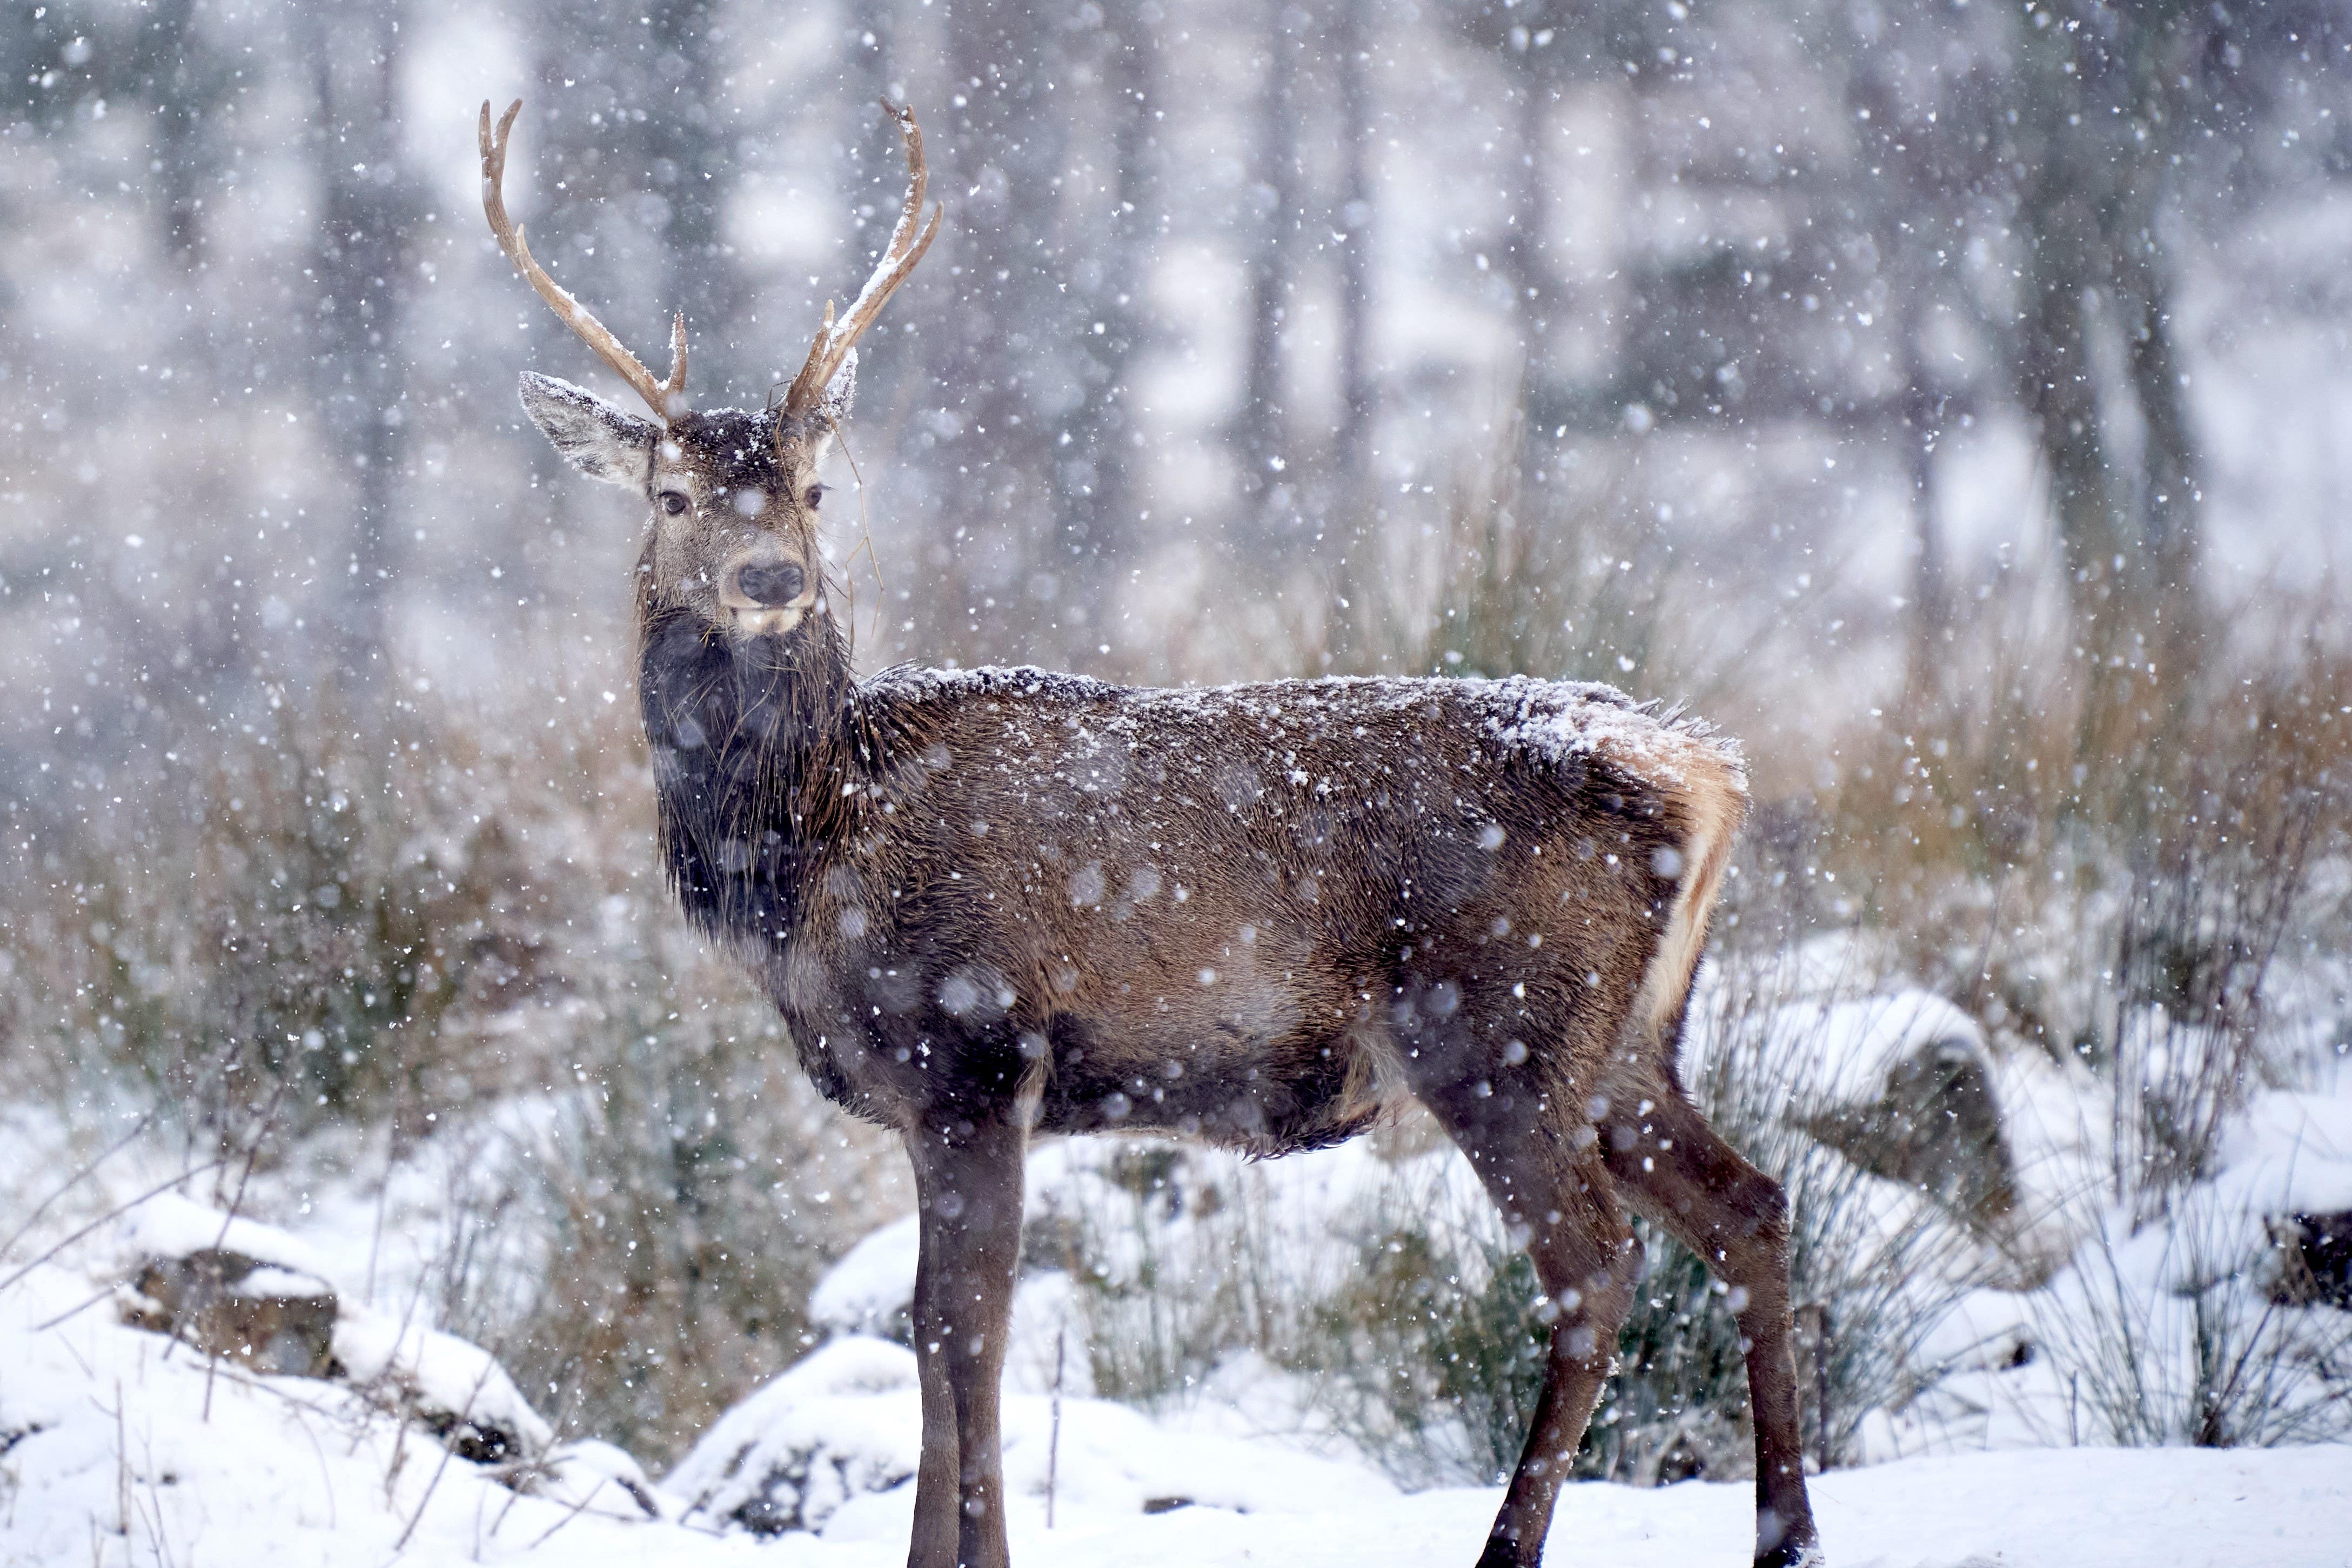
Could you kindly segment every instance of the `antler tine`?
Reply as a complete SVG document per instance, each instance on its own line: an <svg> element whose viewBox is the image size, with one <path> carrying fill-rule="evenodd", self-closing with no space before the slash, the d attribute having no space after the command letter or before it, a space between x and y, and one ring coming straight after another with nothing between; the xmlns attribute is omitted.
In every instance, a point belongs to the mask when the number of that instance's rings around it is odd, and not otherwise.
<svg viewBox="0 0 2352 1568"><path fill-rule="evenodd" d="M943 216L943 206L934 205L928 226L920 225L929 178L921 133L911 109L892 105L886 97L880 105L902 133L911 182L888 246L846 315L836 325L828 302L825 323L816 335L806 361L788 391L784 405L789 414L803 415L817 405L826 387L890 296L920 260L937 233Z"/></svg>
<svg viewBox="0 0 2352 1568"><path fill-rule="evenodd" d="M557 284L530 254L522 228L510 221L503 200L502 183L510 129L523 104L517 99L493 129L488 100L481 106L478 129L485 216L503 253L562 321L643 398L665 423L688 411L684 396L688 357L685 320L681 311L673 320L671 372L667 382L656 382L642 363L569 292Z"/></svg>

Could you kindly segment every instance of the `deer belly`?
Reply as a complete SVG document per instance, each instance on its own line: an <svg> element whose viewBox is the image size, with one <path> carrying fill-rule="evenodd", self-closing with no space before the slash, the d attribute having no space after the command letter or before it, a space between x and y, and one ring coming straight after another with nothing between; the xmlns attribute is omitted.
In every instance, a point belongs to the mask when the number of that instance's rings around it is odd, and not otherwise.
<svg viewBox="0 0 2352 1568"><path fill-rule="evenodd" d="M1386 1052L1353 1020L1320 1025L1300 1020L1281 1035L1249 1034L1229 1018L1139 1021L1057 1016L1046 1031L1051 1054L1039 1102L1039 1131L1055 1132L1152 1131L1177 1133L1266 1156L1326 1144L1354 1135L1376 1116L1391 1084L1381 1067Z"/></svg>

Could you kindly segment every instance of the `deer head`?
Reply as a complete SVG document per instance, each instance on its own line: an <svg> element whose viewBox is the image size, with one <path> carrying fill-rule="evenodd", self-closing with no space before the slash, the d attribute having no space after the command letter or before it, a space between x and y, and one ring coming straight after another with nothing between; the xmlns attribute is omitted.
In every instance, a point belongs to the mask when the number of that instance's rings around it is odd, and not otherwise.
<svg viewBox="0 0 2352 1568"><path fill-rule="evenodd" d="M478 133L486 216L503 252L548 304L646 403L652 417L637 416L568 382L527 372L521 378L521 401L533 421L572 465L592 478L635 489L651 508L640 589L649 609L688 613L732 641L792 637L814 613L822 618L823 569L817 548L818 510L824 491L817 469L854 398L857 341L927 250L941 220L939 206L922 223L927 174L921 135L911 111L882 102L904 139L911 182L891 240L845 319L835 321L831 303L805 360L779 407L696 412L686 398L688 344L684 314L674 317L670 375L658 383L633 353L536 262L504 206L502 183L509 137L520 100L493 127L488 102L481 107Z"/></svg>

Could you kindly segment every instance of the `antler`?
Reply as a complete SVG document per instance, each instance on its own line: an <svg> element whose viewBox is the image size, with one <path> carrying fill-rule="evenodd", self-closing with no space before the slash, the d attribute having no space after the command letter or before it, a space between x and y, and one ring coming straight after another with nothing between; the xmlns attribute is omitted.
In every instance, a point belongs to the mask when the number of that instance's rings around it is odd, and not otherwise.
<svg viewBox="0 0 2352 1568"><path fill-rule="evenodd" d="M938 231L944 209L934 205L929 223L917 235L929 180L921 133L910 110L893 105L885 98L880 105L901 132L910 173L910 184L902 212L887 248L845 319L836 325L831 302L827 302L824 322L813 343L807 359L788 390L784 405L787 414L803 415L816 407L825 389L891 294L919 263Z"/></svg>
<svg viewBox="0 0 2352 1568"><path fill-rule="evenodd" d="M684 395L688 359L685 317L681 311L673 318L672 364L667 382L656 382L641 362L568 291L559 286L530 255L521 228L509 220L503 203L502 184L509 130L522 105L519 99L498 122L494 135L488 101L481 106L478 132L485 214L494 236L509 259L568 326L643 398L665 423L688 411Z"/></svg>

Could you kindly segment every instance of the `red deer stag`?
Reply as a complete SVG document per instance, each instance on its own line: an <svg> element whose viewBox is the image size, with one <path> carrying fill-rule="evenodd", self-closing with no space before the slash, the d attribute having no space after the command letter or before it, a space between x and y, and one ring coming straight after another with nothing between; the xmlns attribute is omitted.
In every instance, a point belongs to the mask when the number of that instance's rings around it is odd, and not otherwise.
<svg viewBox="0 0 2352 1568"><path fill-rule="evenodd" d="M917 1177L921 1250L913 1310L923 1423L910 1564L1000 1568L1008 1562L999 1451L999 1389L1021 1236L1024 1146L1035 1133L1180 1133L1265 1157L1340 1142L1410 1095L1445 1126L1532 1257L1557 1317L1533 1426L1480 1563L1538 1564L1559 1491L1605 1377L1636 1276L1627 1205L1698 1249L1731 1287L1747 1352L1758 1452L1758 1563L1815 1562L1790 1349L1785 1195L1713 1132L1680 1087L1675 1058L1694 969L1747 795L1738 752L1696 723L1653 715L1608 687L1526 679L1317 679L1210 689L1148 690L1033 669L853 671L818 552L819 463L853 396L856 341L929 247L922 141L911 114L884 104L903 138L912 181L888 247L845 319L827 318L779 409L696 411L687 402L684 318L662 383L536 263L504 210L500 183L514 111L479 125L486 214L504 252L552 307L650 406L648 419L552 377L522 375L524 408L572 465L643 498L651 516L636 569L641 710L657 784L660 855L687 914L765 987L824 1093L903 1136Z"/></svg>

